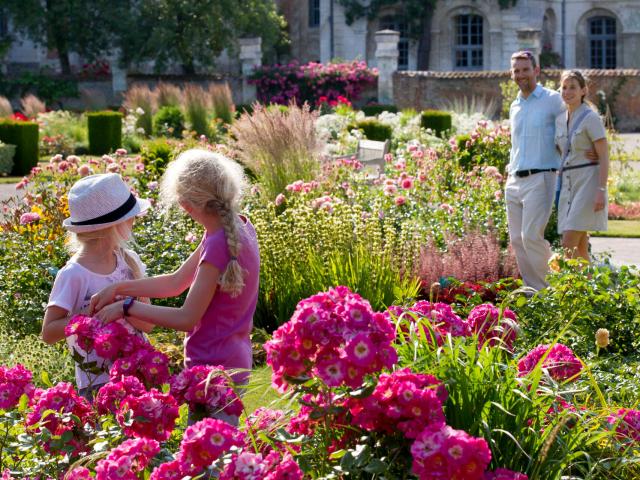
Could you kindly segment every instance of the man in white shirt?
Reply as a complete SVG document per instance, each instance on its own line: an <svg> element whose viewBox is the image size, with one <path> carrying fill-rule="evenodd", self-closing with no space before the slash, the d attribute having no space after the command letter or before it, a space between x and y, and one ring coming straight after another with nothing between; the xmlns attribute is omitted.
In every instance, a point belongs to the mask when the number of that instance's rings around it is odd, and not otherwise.
<svg viewBox="0 0 640 480"><path fill-rule="evenodd" d="M550 246L543 235L551 213L555 189L556 173L561 160L554 143L555 125L555 118L566 109L559 93L545 88L536 82L540 71L533 53L525 51L513 53L511 60L511 77L517 84L520 91L510 108L510 116L512 145L505 194L510 241L515 253L517 262L523 281L526 285L538 290L546 287L545 277L548 270L548 261L551 255Z"/></svg>

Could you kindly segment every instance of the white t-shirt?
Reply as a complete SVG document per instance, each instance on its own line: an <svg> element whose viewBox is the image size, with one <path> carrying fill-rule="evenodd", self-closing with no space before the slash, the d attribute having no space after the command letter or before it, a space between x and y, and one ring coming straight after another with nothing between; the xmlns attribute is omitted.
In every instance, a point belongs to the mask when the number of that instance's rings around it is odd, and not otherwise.
<svg viewBox="0 0 640 480"><path fill-rule="evenodd" d="M103 288L117 282L134 279L133 272L120 253L116 253L117 262L116 267L112 273L104 275L93 272L79 264L74 256L57 273L47 306L56 306L67 310L71 316L78 314L87 314L92 295L98 292ZM107 373L97 375L87 374L76 364L75 375L78 389L100 385L110 381ZM99 367L107 361L100 357L93 351L88 354L78 346L75 335L67 338L67 343L73 352L74 348L88 362L96 361ZM140 271L144 275L146 268L137 254L131 250L126 250L139 265ZM139 332L130 325L125 319L118 320L132 332Z"/></svg>

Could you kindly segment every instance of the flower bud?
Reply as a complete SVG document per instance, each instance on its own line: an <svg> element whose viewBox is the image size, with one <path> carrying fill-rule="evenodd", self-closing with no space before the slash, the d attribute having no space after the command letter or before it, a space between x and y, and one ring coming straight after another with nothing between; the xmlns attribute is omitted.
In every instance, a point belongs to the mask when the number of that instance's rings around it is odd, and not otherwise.
<svg viewBox="0 0 640 480"><path fill-rule="evenodd" d="M601 328L596 331L595 338L595 342L598 348L606 348L609 344L610 343L609 336L609 332L606 328Z"/></svg>

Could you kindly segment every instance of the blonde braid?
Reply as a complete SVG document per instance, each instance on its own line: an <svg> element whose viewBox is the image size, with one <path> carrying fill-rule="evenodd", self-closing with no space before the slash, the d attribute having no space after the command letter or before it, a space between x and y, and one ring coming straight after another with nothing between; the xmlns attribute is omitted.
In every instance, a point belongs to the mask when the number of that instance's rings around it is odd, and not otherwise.
<svg viewBox="0 0 640 480"><path fill-rule="evenodd" d="M214 209L220 217L225 234L231 258L225 270L222 274L219 281L221 290L230 294L231 297L236 297L241 293L244 286L244 271L238 261L238 256L242 247L239 237L239 232L236 212L224 202L216 200L208 201L207 206Z"/></svg>

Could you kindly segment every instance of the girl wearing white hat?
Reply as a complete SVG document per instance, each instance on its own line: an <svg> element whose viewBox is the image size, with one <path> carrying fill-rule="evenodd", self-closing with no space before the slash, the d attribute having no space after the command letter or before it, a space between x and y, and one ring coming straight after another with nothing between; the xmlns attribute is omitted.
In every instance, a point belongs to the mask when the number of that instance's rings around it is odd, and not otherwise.
<svg viewBox="0 0 640 480"><path fill-rule="evenodd" d="M62 224L68 231L68 245L72 256L63 268L58 271L47 306L43 322L42 337L45 342L51 344L65 338L64 330L71 316L78 314L88 314L91 296L109 284L127 279L142 278L145 268L138 255L127 247L135 217L145 212L150 205L148 200L135 198L119 174L112 173L88 176L75 183L68 193L70 216ZM98 375L86 372L76 363L76 381L80 394L91 401L94 392L110 379L106 372ZM93 352L84 352L76 343L72 336L66 339L70 347L84 357L84 362L96 362L106 370L107 363ZM128 328L147 332L154 328L152 324L128 317L123 323Z"/></svg>
<svg viewBox="0 0 640 480"><path fill-rule="evenodd" d="M236 369L242 371L231 376L236 383L246 383L252 364L252 353L250 337L258 296L260 258L255 230L248 218L239 214L240 202L246 181L241 165L223 156L206 150L194 149L181 153L177 159L169 164L161 183L161 199L166 206L178 205L197 222L204 227L205 232L200 245L178 270L169 274L112 284L93 296L91 306L97 317L109 322L125 314L130 314L156 325L187 332L184 347L185 365L189 367L200 365L221 365L228 369ZM178 308L142 304L128 299L138 296L165 298L179 295L186 290L190 289L183 305ZM207 413L237 425L237 418L228 418L214 412ZM130 295L127 300L114 301L118 295Z"/></svg>

